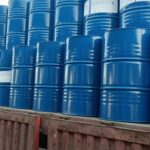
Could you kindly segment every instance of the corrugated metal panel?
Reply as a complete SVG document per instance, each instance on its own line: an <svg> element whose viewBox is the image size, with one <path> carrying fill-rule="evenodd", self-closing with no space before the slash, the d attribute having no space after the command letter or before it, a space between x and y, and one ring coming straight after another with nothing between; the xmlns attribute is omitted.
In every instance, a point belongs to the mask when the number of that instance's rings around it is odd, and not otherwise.
<svg viewBox="0 0 150 150"><path fill-rule="evenodd" d="M150 132L149 130L145 130L140 127L138 131L138 129L134 129L134 126L131 128L126 127L118 124L118 126L106 125L99 123L90 122L88 123L83 120L79 119L79 121L78 122L76 118L73 122L73 120L55 119L51 119L48 134L48 150L149 150L150 148Z"/></svg>
<svg viewBox="0 0 150 150"><path fill-rule="evenodd" d="M39 135L40 117L37 115L31 115L23 113L17 112L12 112L1 110L0 111L0 150L38 150L39 140Z"/></svg>

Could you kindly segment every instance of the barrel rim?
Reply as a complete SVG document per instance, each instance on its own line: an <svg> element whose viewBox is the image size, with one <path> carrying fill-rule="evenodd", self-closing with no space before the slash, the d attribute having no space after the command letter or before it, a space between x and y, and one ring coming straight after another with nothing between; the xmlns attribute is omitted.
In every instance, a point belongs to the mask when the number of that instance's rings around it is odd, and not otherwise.
<svg viewBox="0 0 150 150"><path fill-rule="evenodd" d="M119 13L113 13L107 12L109 13L105 12L100 12L98 13L90 14L86 16L85 17L86 20L87 18L92 16L97 17L96 15L100 14L101 16L106 17L107 16L115 18L119 18ZM99 17L99 16L98 15L98 17Z"/></svg>
<svg viewBox="0 0 150 150"><path fill-rule="evenodd" d="M150 63L150 58L146 58L142 56L141 55L142 58L139 57L141 56L136 56L134 59L134 56L129 56L131 57L116 57L110 58L106 57L108 58L104 57L103 57L101 61L101 65L109 64L114 63L126 63L124 62L128 63L126 62L130 63L129 62L132 64L139 63L140 61L141 65L143 63Z"/></svg>
<svg viewBox="0 0 150 150"><path fill-rule="evenodd" d="M132 31L138 30L145 31L150 33L150 30L146 28L134 27L130 27L126 28L116 28L105 32L104 35L104 37L107 33L108 34L112 32L119 31L124 31L124 32L128 30L134 30Z"/></svg>
<svg viewBox="0 0 150 150"><path fill-rule="evenodd" d="M0 84L0 88L9 88L10 90L10 87L11 83L9 82L1 82Z"/></svg>
<svg viewBox="0 0 150 150"><path fill-rule="evenodd" d="M3 5L5 4L1 5L0 4L0 8L6 9L7 12L8 6L9 5Z"/></svg>
<svg viewBox="0 0 150 150"><path fill-rule="evenodd" d="M15 45L17 46L13 46L13 50L17 48L27 48L36 49L32 46L28 45Z"/></svg>
<svg viewBox="0 0 150 150"><path fill-rule="evenodd" d="M102 84L100 88L102 91L109 90L113 91L111 90L125 91L141 91L144 92L142 91L149 92L150 92L150 88L146 87L136 86L129 86L131 85L127 86L120 86L108 85Z"/></svg>
<svg viewBox="0 0 150 150"><path fill-rule="evenodd" d="M17 84L13 84L11 83L10 87L10 91L12 89L24 89L22 88L33 90L34 86L30 84L29 85Z"/></svg>
<svg viewBox="0 0 150 150"><path fill-rule="evenodd" d="M52 42L52 44L65 45L65 42L57 41L44 41L42 42L37 42L37 46L40 46L42 44L51 44Z"/></svg>
<svg viewBox="0 0 150 150"><path fill-rule="evenodd" d="M11 65L9 66L4 66L2 67L0 63L0 71L11 71Z"/></svg>
<svg viewBox="0 0 150 150"><path fill-rule="evenodd" d="M84 8L84 2L74 2L70 1L68 2L67 0L62 2L61 1L57 2L56 1L55 9L60 8L62 6L83 6Z"/></svg>
<svg viewBox="0 0 150 150"><path fill-rule="evenodd" d="M76 38L74 39L85 38L93 38L102 39L102 37L101 36L93 35L95 36L89 35L78 35L76 36L71 36L66 39L66 41L71 40L69 39L73 39Z"/></svg>
<svg viewBox="0 0 150 150"><path fill-rule="evenodd" d="M43 13L54 13L54 10L45 10L43 11L39 10L41 11L37 10L33 10L33 9L28 12L30 12L29 16L40 13L42 14Z"/></svg>

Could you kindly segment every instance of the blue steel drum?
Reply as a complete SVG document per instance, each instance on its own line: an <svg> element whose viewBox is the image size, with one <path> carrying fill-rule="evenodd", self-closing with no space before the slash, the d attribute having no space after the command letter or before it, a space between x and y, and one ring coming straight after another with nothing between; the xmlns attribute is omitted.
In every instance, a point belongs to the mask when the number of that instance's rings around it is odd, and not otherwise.
<svg viewBox="0 0 150 150"><path fill-rule="evenodd" d="M28 18L27 14L28 10L28 0L11 0L9 1L8 16L7 30L6 43L6 48L12 50L12 47L18 45L24 45L26 44L27 36L26 38L27 32L27 22Z"/></svg>
<svg viewBox="0 0 150 150"><path fill-rule="evenodd" d="M7 8L9 7L1 5L0 6L0 49L6 48L5 47L5 40L6 34L7 20Z"/></svg>
<svg viewBox="0 0 150 150"><path fill-rule="evenodd" d="M54 0L31 0L30 7L29 27L28 44L29 45L36 46L37 42L41 42L46 41L53 40L54 16Z"/></svg>
<svg viewBox="0 0 150 150"><path fill-rule="evenodd" d="M150 77L149 79L150 71L150 33L148 30L131 28L127 28L125 29L121 29L115 30L105 33L103 45L102 60L102 74L101 89L100 112L100 118L114 121L133 122L139 122L143 123L150 122L150 99L149 101L150 95Z"/></svg>
<svg viewBox="0 0 150 150"><path fill-rule="evenodd" d="M55 23L55 32L54 36L55 41L66 41L66 38L72 36L82 35L83 33L83 24L84 6L84 0L56 0L56 6Z"/></svg>
<svg viewBox="0 0 150 150"><path fill-rule="evenodd" d="M11 75L11 51L4 50L0 50L0 106L9 106L9 93L10 89Z"/></svg>
<svg viewBox="0 0 150 150"><path fill-rule="evenodd" d="M64 77L63 98L63 108L62 112L65 114L81 116L94 116L94 117L99 115L99 110L100 88L100 74L101 46L101 39L100 37L84 36L77 36L75 37L71 37L67 39L67 44L64 73Z"/></svg>
<svg viewBox="0 0 150 150"><path fill-rule="evenodd" d="M51 112L61 112L62 102L62 97L63 77L63 66L64 60L65 46L63 43L57 42L43 42L38 44L36 62L36 67L34 91L34 96L33 109L38 111Z"/></svg>
<svg viewBox="0 0 150 150"><path fill-rule="evenodd" d="M85 4L85 10L84 16L85 14L84 32L85 35L92 35L103 36L105 32L112 29L120 27L119 26L119 22L118 5L118 0L113 0L104 2L103 0L87 0Z"/></svg>
<svg viewBox="0 0 150 150"><path fill-rule="evenodd" d="M35 50L33 47L27 46L17 46L13 48L12 68L12 76L10 92L10 101L9 106L14 108L25 109L32 109L33 97L33 91L34 77L34 73L35 55Z"/></svg>
<svg viewBox="0 0 150 150"><path fill-rule="evenodd" d="M128 5L121 9L120 16L120 27L123 28L131 27L144 28L150 29L150 1L142 1L140 2L135 2Z"/></svg>
<svg viewBox="0 0 150 150"><path fill-rule="evenodd" d="M112 13L98 13L96 14L92 14L87 16L85 20L85 28L84 26L85 31L85 35L92 35L103 36L105 32L115 28L118 28L119 24L119 18L118 14Z"/></svg>

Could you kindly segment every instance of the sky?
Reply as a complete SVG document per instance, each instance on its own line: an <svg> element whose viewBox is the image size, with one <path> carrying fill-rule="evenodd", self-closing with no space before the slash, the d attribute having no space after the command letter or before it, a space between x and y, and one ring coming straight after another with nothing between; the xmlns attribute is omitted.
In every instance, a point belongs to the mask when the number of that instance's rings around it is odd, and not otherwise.
<svg viewBox="0 0 150 150"><path fill-rule="evenodd" d="M8 5L8 0L0 0L0 5Z"/></svg>

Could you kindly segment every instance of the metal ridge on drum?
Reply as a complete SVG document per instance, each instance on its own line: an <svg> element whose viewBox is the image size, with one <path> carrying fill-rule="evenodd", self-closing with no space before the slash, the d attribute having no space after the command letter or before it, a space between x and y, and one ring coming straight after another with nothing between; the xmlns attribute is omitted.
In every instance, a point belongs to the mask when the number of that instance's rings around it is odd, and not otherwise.
<svg viewBox="0 0 150 150"><path fill-rule="evenodd" d="M150 43L149 45L150 39L150 33L148 30L137 28L125 28L123 29L118 29L110 31L105 33L103 42L102 61L102 75L101 88L100 111L100 118L113 121L134 122L139 122L143 123L150 122L150 117L149 115L150 111L149 107L150 103L149 99L150 95L150 80L149 76L150 72Z"/></svg>

